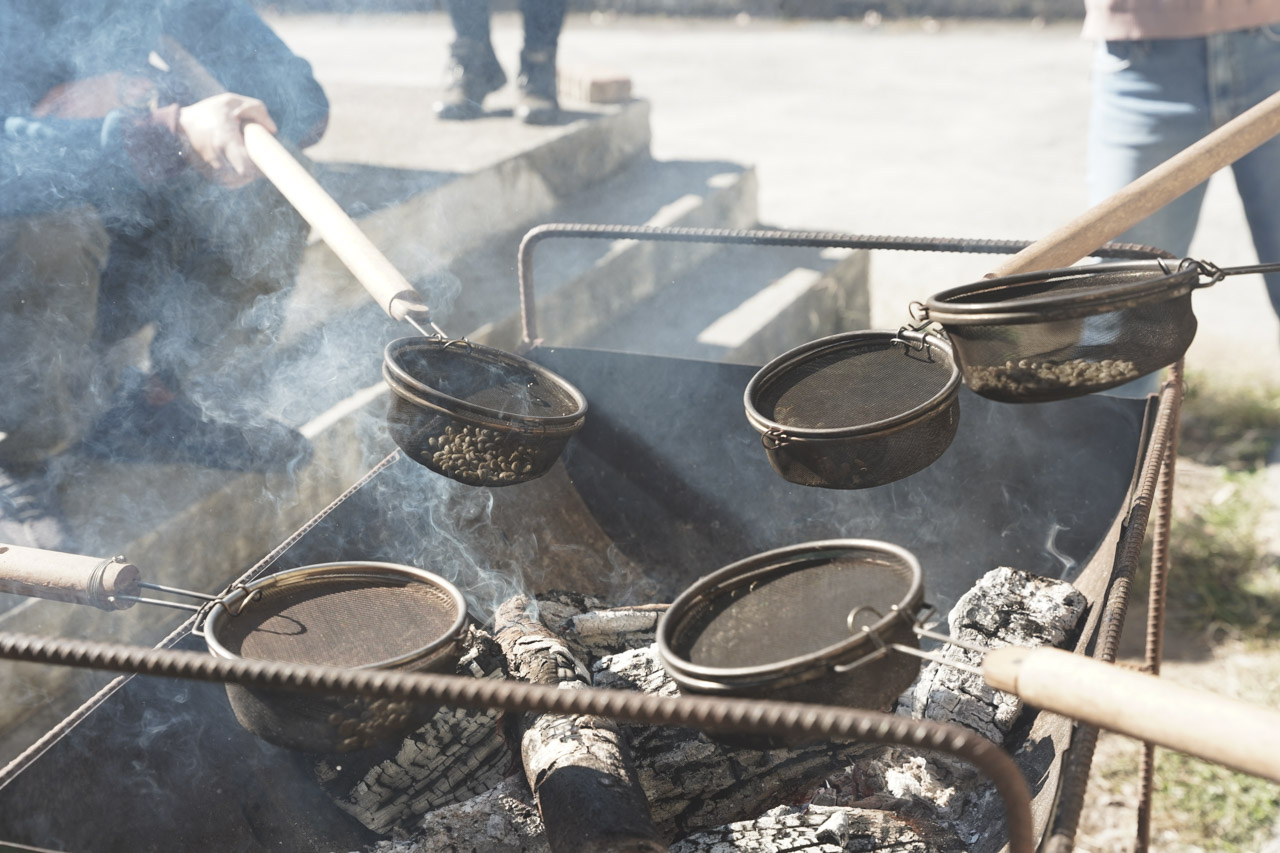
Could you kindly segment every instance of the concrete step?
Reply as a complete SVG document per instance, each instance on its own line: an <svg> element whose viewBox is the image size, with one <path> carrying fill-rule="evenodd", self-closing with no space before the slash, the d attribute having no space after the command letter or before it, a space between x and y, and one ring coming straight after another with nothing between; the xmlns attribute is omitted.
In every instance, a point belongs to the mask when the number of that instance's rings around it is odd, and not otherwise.
<svg viewBox="0 0 1280 853"><path fill-rule="evenodd" d="M857 250L745 246L726 246L718 249L661 293L637 303L630 311L592 335L571 343L594 348L749 364L763 364L787 350L818 337L869 327L869 252Z"/></svg>
<svg viewBox="0 0 1280 853"><path fill-rule="evenodd" d="M542 241L534 251L532 277L540 333L546 338L581 337L630 309L633 304L662 289L713 251L714 246L585 238L557 238ZM562 223L743 228L756 221L758 188L754 169L726 162L668 162L636 157L628 166L605 181L571 199L555 211L553 221ZM458 298L438 312L439 321L452 335L463 329L472 340L503 348L516 348L521 338L518 280L516 266L518 245L528 229L518 228L496 237L449 267Z"/></svg>
<svg viewBox="0 0 1280 853"><path fill-rule="evenodd" d="M526 229L547 218L570 199L599 184L637 158L647 159L650 139L648 102L637 100L622 104L584 106L566 123L541 129L510 123L506 130L470 127L474 144L467 147L465 139L435 140L432 144L454 153L466 149L465 169L323 161L315 164L316 179L352 218L371 241L409 281L428 284L422 291L430 304L449 295L438 283L450 265L462 255L490 242L496 232ZM291 341L371 299L327 245L315 239L307 250L290 303L284 340ZM466 133L454 123L433 122L433 133Z"/></svg>

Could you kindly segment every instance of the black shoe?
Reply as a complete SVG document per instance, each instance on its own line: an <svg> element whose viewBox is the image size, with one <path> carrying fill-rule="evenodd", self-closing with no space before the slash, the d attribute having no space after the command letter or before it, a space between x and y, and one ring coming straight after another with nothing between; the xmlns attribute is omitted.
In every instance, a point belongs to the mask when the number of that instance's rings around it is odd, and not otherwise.
<svg viewBox="0 0 1280 853"><path fill-rule="evenodd" d="M467 120L476 118L483 114L483 101L487 95L502 88L507 82L506 76L493 51L491 44L464 38L457 38L451 47L449 62L446 71L446 87L444 97L434 105L435 114L442 120Z"/></svg>
<svg viewBox="0 0 1280 853"><path fill-rule="evenodd" d="M180 463L227 470L264 472L290 470L309 462L313 452L310 442L298 432L274 420L260 418L251 423L230 423L210 420L199 406L156 377L143 377L125 387L121 400L94 423L80 448L91 456L124 462Z"/></svg>
<svg viewBox="0 0 1280 853"><path fill-rule="evenodd" d="M52 550L64 551L71 550L69 539L53 479L44 467L17 472L0 467L0 543Z"/></svg>
<svg viewBox="0 0 1280 853"><path fill-rule="evenodd" d="M521 70L518 80L520 95L514 112L516 117L526 124L539 125L554 124L559 118L559 108L557 94L557 79L554 50L530 51L526 50L521 53Z"/></svg>

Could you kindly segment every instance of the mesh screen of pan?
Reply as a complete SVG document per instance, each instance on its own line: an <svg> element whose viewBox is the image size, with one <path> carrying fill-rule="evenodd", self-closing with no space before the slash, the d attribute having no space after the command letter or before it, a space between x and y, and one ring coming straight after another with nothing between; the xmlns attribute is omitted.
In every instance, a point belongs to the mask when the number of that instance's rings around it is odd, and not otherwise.
<svg viewBox="0 0 1280 853"><path fill-rule="evenodd" d="M264 588L261 596L250 601L238 615L226 618L217 639L231 652L242 657L283 662L348 667L366 666L412 653L442 638L453 626L459 614L451 595L432 584L377 577L335 578L329 577Z"/></svg>
<svg viewBox="0 0 1280 853"><path fill-rule="evenodd" d="M533 368L519 363L493 360L465 347L459 346L446 348L408 348L399 353L400 366L417 381L446 395L473 405L508 414L538 417L560 417L573 414L579 407L578 402L561 386Z"/></svg>
<svg viewBox="0 0 1280 853"><path fill-rule="evenodd" d="M892 606L903 604L911 589L914 575L911 568L892 556L879 551L861 550L791 563L760 573L753 573L708 593L698 606L690 609L673 641L673 651L692 665L713 668L734 668L764 666L811 654L851 640L847 617L855 607L868 606L887 616ZM877 620L869 616L857 623L858 629Z"/></svg>
<svg viewBox="0 0 1280 853"><path fill-rule="evenodd" d="M819 352L784 369L763 386L754 405L760 414L783 427L803 429L832 429L860 427L900 416L934 400L949 383L954 369L950 360L927 349L922 352L907 345L893 344L884 339Z"/></svg>

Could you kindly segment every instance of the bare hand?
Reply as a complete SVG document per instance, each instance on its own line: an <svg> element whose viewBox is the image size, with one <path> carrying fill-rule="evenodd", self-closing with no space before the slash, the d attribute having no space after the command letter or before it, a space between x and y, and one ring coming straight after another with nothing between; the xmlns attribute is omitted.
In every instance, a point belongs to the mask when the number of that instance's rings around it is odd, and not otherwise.
<svg viewBox="0 0 1280 853"><path fill-rule="evenodd" d="M256 99L232 93L223 93L179 109L178 121L179 131L184 138L184 151L187 161L210 180L228 188L238 188L252 182L261 174L250 157L244 141L243 125L255 121L274 134L277 129L264 103Z"/></svg>

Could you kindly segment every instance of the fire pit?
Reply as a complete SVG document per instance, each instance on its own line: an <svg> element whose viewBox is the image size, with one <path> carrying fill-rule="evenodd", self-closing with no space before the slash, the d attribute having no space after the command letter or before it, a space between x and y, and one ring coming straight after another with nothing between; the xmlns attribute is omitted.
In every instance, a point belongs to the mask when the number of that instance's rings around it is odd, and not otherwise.
<svg viewBox="0 0 1280 853"><path fill-rule="evenodd" d="M896 483L852 492L811 489L782 481L759 452L759 436L742 415L742 392L755 368L563 348L542 348L531 357L574 382L591 401L592 417L548 477L492 491L461 486L393 453L343 497L246 574L246 578L326 560L365 559L423 566L459 584L482 620L515 591L544 592L553 587L593 594L614 605L668 602L698 577L727 563L783 544L823 538L868 537L899 543L919 556L932 602L944 613L989 570L1002 564L1077 583L1090 603L1089 624L1096 627L1139 465L1146 461L1151 405L1141 401L1092 396L1048 405L1005 406L962 391L964 415L952 446L935 465ZM272 747L238 726L219 686L136 677L119 679L62 723L12 768L0 795L0 840L64 849L130 849L351 850L368 846L379 837L337 806L315 778L315 758ZM1052 817L1072 727L1061 718L1041 713L1023 734L1035 748L1016 755L1036 787L1036 824L1042 830ZM165 644L177 648L201 648L184 629ZM997 801L991 826L1002 825ZM1082 647L1096 631L1086 627Z"/></svg>

